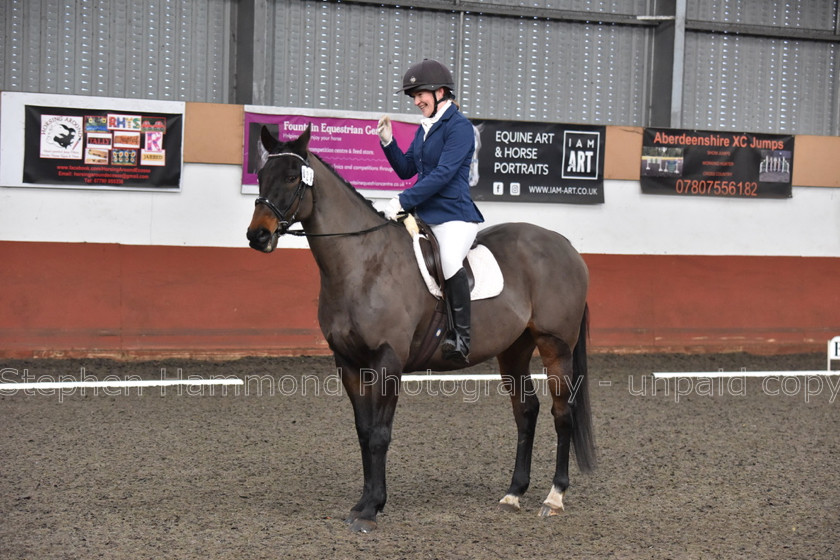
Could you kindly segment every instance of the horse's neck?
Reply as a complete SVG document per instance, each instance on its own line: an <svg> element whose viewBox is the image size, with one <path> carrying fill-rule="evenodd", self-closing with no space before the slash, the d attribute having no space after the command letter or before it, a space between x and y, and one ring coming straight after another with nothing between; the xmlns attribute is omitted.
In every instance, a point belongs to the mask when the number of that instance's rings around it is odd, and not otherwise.
<svg viewBox="0 0 840 560"><path fill-rule="evenodd" d="M386 239L390 239L391 235L382 230L354 235L319 237L317 235L359 232L383 223L384 218L374 211L368 202L356 193L330 170L319 161L315 160L313 166L319 166L315 169L316 183L312 191L313 201L313 209L311 214L303 223L304 228L311 236L309 240L310 248L323 274L342 276L358 268L350 265L364 260L368 256L359 252L375 250L380 254L385 254ZM367 236L377 234L377 243L372 247Z"/></svg>
<svg viewBox="0 0 840 560"><path fill-rule="evenodd" d="M357 193L330 169L315 157L311 157L315 170L316 182L312 190L313 208L311 215L303 224L309 234L317 234L359 231L376 225L384 219L373 210L369 202Z"/></svg>

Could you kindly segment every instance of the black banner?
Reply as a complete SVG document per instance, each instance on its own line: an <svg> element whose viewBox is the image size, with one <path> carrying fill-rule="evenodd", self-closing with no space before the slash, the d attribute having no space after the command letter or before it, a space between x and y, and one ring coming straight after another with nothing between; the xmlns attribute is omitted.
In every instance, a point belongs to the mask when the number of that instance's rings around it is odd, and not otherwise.
<svg viewBox="0 0 840 560"><path fill-rule="evenodd" d="M793 162L794 137L781 135L723 132L691 131L667 129L644 129L640 179L643 193L676 195L757 198L788 198L792 195L791 182Z"/></svg>
<svg viewBox="0 0 840 560"><path fill-rule="evenodd" d="M476 132L476 157L470 177L472 197L480 201L537 202L591 204L604 202L603 178L605 127L599 126L540 123L473 119Z"/></svg>
<svg viewBox="0 0 840 560"><path fill-rule="evenodd" d="M182 114L175 114L126 112L57 107L25 106L25 151L22 181L30 183L108 187L179 188L181 171Z"/></svg>

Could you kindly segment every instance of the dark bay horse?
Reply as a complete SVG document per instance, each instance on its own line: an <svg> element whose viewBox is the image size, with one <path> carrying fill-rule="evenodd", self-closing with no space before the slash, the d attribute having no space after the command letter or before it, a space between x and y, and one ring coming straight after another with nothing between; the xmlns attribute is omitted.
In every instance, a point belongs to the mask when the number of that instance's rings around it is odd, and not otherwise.
<svg viewBox="0 0 840 560"><path fill-rule="evenodd" d="M319 323L352 404L362 456L364 482L362 494L347 520L352 530L366 532L376 528L376 517L386 503L386 459L402 375L406 369L447 371L460 367L443 360L439 349L424 364L415 363L419 348L436 306L417 268L411 237L403 226L384 217L328 165L309 150L310 127L297 140L281 143L264 127L260 138L267 155L258 175L260 193L247 234L251 248L269 253L292 224L300 222L320 271ZM473 302L471 363L475 364L496 356L505 389L509 392L518 434L515 464L510 487L500 502L501 508L518 511L520 498L529 487L532 452L539 401L529 373L529 363L536 347L544 364L557 436L556 466L552 486L539 515L552 516L563 510L563 497L569 485L568 464L572 442L580 471L594 468L595 454L588 401L586 343L588 332L588 271L581 257L564 236L533 225L514 222L485 228L476 241L488 247L499 262L506 284L498 297Z"/></svg>

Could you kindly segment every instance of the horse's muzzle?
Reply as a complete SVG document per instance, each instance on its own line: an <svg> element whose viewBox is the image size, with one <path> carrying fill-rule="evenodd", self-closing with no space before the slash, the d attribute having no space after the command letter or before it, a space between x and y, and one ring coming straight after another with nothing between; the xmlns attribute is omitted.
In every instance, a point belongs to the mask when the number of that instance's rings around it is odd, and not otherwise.
<svg viewBox="0 0 840 560"><path fill-rule="evenodd" d="M259 227L255 229L249 229L247 232L247 237L249 241L249 246L254 249L262 252L269 253L273 251L276 248L278 240L278 235L272 233L267 229L263 227Z"/></svg>

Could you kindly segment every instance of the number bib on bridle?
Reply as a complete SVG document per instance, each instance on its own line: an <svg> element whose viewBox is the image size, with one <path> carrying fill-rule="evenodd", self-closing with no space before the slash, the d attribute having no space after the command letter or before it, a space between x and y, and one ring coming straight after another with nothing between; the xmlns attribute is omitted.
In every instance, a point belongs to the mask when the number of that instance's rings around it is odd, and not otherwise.
<svg viewBox="0 0 840 560"><path fill-rule="evenodd" d="M284 156L296 157L302 162L301 173L301 180L289 204L285 209L281 211L267 197L260 197L256 199L255 206L264 205L268 207L278 220L278 225L276 231L280 231L285 232L290 225L295 221L304 195L306 187L312 187L314 183L314 171L310 165L308 160L297 154L289 152L282 152L284 153L270 154L266 156L269 159ZM295 202L298 203L292 216L287 219L286 215L291 209Z"/></svg>

